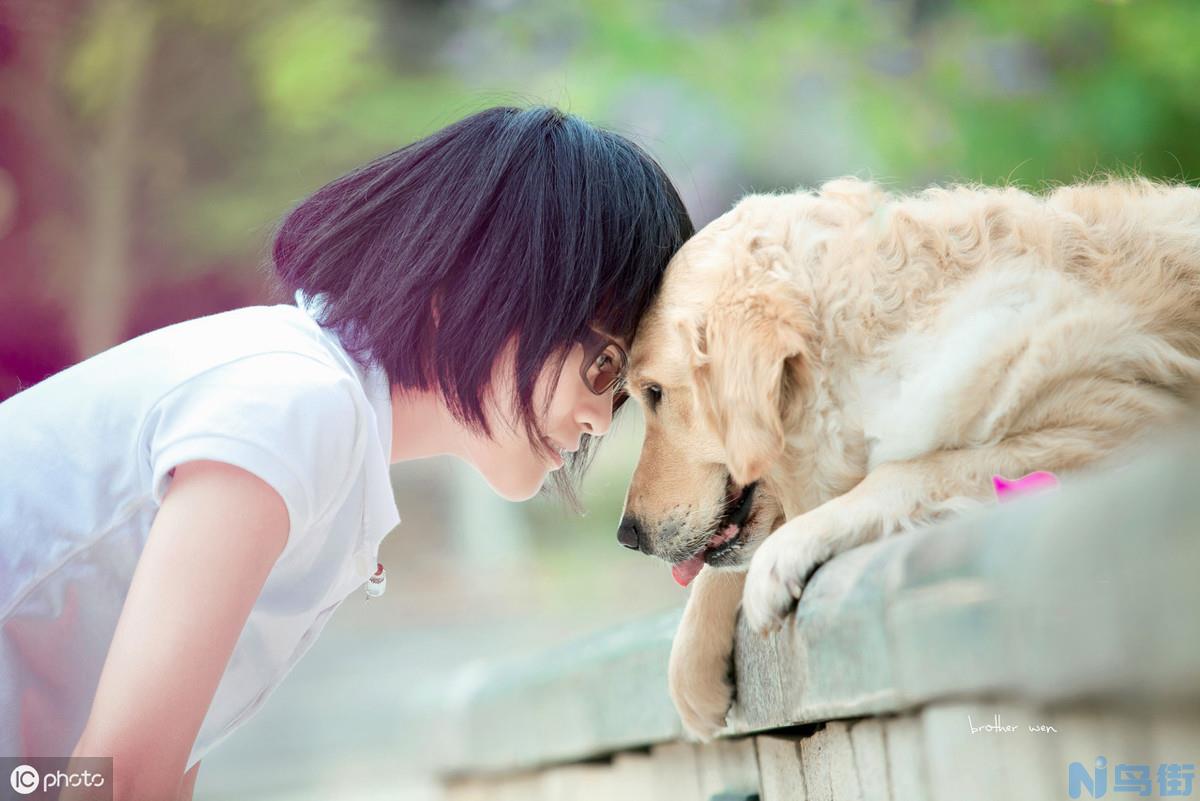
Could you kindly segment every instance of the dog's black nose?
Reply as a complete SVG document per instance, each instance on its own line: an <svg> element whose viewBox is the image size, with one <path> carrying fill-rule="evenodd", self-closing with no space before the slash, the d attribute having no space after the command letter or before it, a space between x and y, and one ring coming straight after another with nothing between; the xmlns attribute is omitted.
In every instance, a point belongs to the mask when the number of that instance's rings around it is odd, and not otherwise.
<svg viewBox="0 0 1200 801"><path fill-rule="evenodd" d="M635 518L627 516L623 518L619 527L617 537L619 542L625 547L630 549L639 550L641 543L641 532L638 526Z"/></svg>

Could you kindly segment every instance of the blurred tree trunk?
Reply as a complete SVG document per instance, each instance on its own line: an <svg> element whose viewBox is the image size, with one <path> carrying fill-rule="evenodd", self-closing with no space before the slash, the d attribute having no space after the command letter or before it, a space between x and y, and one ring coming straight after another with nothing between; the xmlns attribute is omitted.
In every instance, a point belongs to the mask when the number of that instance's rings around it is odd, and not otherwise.
<svg viewBox="0 0 1200 801"><path fill-rule="evenodd" d="M90 154L86 208L87 226L85 257L90 261L82 272L75 303L76 338L81 359L116 345L123 336L135 287L132 250L139 171L139 124L145 85L154 48L156 18L153 7L142 0L108 0L121 21L118 30L111 100L100 116L97 141Z"/></svg>
<svg viewBox="0 0 1200 801"><path fill-rule="evenodd" d="M66 303L54 292L54 277L61 274L70 254L77 251L76 159L71 119L60 100L56 71L67 41L68 21L84 12L87 0L60 0L52 4L36 0L8 0L0 3L0 306L0 401L70 364L75 359L73 327L67 322Z"/></svg>

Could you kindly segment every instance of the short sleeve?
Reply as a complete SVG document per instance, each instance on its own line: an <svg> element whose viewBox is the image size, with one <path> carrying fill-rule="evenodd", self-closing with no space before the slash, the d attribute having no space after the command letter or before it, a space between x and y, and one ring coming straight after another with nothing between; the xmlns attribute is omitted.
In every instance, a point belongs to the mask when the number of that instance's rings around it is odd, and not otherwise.
<svg viewBox="0 0 1200 801"><path fill-rule="evenodd" d="M289 536L308 527L344 497L365 447L363 417L356 402L352 379L339 369L303 355L287 353L258 354L215 367L178 385L156 403L147 416L143 439L148 451L151 491L155 504L161 504L175 467L188 461L211 460L235 465L261 478L281 495L289 515Z"/></svg>

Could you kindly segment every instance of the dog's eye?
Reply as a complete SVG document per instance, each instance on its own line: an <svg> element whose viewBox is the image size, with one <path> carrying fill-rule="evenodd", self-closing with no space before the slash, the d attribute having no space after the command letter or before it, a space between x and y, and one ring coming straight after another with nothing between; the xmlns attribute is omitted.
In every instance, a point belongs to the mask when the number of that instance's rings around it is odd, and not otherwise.
<svg viewBox="0 0 1200 801"><path fill-rule="evenodd" d="M647 404L651 410L655 410L662 398L662 387L651 383L644 388L644 393Z"/></svg>

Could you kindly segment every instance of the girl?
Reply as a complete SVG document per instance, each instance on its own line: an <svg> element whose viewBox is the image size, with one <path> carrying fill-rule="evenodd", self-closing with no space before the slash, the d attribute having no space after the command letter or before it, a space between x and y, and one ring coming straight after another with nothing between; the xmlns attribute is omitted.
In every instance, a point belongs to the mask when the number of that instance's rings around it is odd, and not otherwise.
<svg viewBox="0 0 1200 801"><path fill-rule="evenodd" d="M569 473L583 470L588 443L608 430L617 405L628 344L672 254L694 230L685 209L662 169L635 144L552 108L491 108L387 155L321 188L286 217L273 243L274 272L298 303L233 310L154 331L79 363L0 405L0 755L114 756L114 799L189 798L201 757L253 714L312 643L336 607L375 573L379 542L398 522L387 464L441 454L455 454L476 468L499 495L516 501L533 496L551 471L572 500Z"/></svg>

